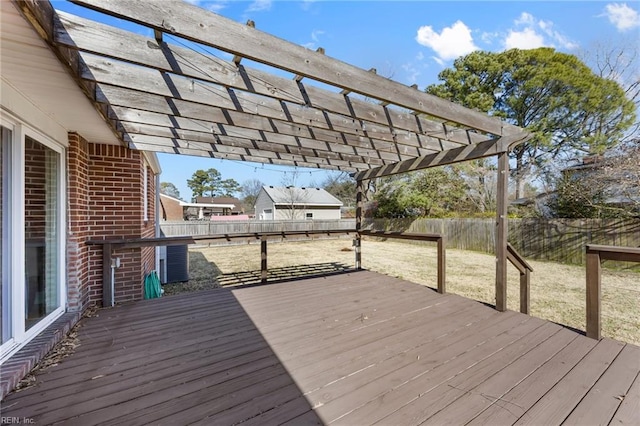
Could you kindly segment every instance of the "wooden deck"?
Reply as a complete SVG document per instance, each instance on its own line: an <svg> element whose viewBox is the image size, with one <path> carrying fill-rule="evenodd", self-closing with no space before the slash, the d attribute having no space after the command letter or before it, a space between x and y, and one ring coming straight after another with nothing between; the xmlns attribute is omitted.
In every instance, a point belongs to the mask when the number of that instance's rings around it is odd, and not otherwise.
<svg viewBox="0 0 640 426"><path fill-rule="evenodd" d="M640 419L640 347L605 339L598 342L561 326L514 312L499 313L490 307L453 295L441 295L428 288L367 271L252 287L217 290L163 298L99 311L99 316L85 319L79 331L80 345L73 355L38 376L37 385L9 396L3 401L2 416L31 418L38 424L179 424L262 425L273 424L400 425L429 424L637 424Z"/></svg>

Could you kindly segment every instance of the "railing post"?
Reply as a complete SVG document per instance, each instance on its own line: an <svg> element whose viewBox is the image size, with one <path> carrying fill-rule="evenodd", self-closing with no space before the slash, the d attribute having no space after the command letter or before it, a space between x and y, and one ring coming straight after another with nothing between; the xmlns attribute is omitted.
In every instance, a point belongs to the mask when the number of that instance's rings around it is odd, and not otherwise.
<svg viewBox="0 0 640 426"><path fill-rule="evenodd" d="M595 250L591 250L587 246L586 253L586 335L591 338L600 340L601 336L601 260L599 251Z"/></svg>
<svg viewBox="0 0 640 426"><path fill-rule="evenodd" d="M261 239L261 282L266 284L267 280L267 276L268 272L267 265L267 242L266 238L262 238L264 239Z"/></svg>
<svg viewBox="0 0 640 426"><path fill-rule="evenodd" d="M112 271L112 245L106 242L103 246L103 290L102 307L109 307L113 306L114 296L113 292Z"/></svg>
<svg viewBox="0 0 640 426"><path fill-rule="evenodd" d="M528 315L530 312L530 273L529 269L525 268L523 272L520 273L520 312Z"/></svg>
<svg viewBox="0 0 640 426"><path fill-rule="evenodd" d="M355 268L358 270L362 269L361 262L361 231L362 225L363 203L363 188L364 184L362 180L358 180L356 183L356 224L355 247Z"/></svg>
<svg viewBox="0 0 640 426"><path fill-rule="evenodd" d="M446 250L445 237L441 236L437 241L437 280L438 292L442 294L446 294L446 277L445 273L446 269L446 256L445 252Z"/></svg>

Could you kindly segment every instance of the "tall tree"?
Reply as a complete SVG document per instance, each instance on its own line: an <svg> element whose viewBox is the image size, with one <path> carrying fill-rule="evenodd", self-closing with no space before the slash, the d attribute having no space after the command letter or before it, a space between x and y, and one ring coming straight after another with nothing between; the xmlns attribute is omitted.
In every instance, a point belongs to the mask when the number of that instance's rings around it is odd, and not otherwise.
<svg viewBox="0 0 640 426"><path fill-rule="evenodd" d="M233 196L237 192L241 191L241 186L235 179L229 178L230 179L225 179L220 182L219 188L216 192L217 195L229 197Z"/></svg>
<svg viewBox="0 0 640 426"><path fill-rule="evenodd" d="M536 169L545 170L553 160L570 158L582 153L601 153L618 143L635 118L635 107L632 101L626 98L624 90L615 81L598 76L575 56L558 52L551 48L540 48L529 50L513 49L497 53L477 51L456 60L452 68L443 70L439 75L440 84L428 86L427 92L502 118L511 123L525 128L533 134L533 138L515 148L511 154L516 161L515 177L517 198L521 197L526 181Z"/></svg>
<svg viewBox="0 0 640 426"><path fill-rule="evenodd" d="M468 188L463 179L454 167L442 167L404 174L382 179L373 198L378 204L375 216L380 217L444 217L455 211L464 210L464 205L467 201L465 195Z"/></svg>
<svg viewBox="0 0 640 426"><path fill-rule="evenodd" d="M497 184L496 180L497 176L495 160L486 158L458 164L452 167L464 181L467 189L466 194L466 198L469 204L467 208L469 214L495 212L497 204Z"/></svg>
<svg viewBox="0 0 640 426"><path fill-rule="evenodd" d="M163 194L179 199L181 199L180 193L178 189L173 183L169 182L161 182L160 185L160 192Z"/></svg>
<svg viewBox="0 0 640 426"><path fill-rule="evenodd" d="M296 187L296 185L300 179L300 173L297 169L290 172L285 172L281 179L281 183L284 187L283 192L283 202L285 203L286 207L280 210L286 219L290 220L305 219L306 215L306 204L308 200L308 193Z"/></svg>
<svg viewBox="0 0 640 426"><path fill-rule="evenodd" d="M328 175L322 185L325 190L343 202L344 206L355 206L356 200L356 180L347 173L345 171Z"/></svg>
<svg viewBox="0 0 640 426"><path fill-rule="evenodd" d="M187 180L187 184L193 193L193 197L209 196L213 197L219 191L222 179L220 174L214 167L207 170L197 170L192 176L192 178Z"/></svg>
<svg viewBox="0 0 640 426"><path fill-rule="evenodd" d="M251 179L244 182L243 183L240 189L241 196L246 210L248 211L253 209L255 205L256 200L265 183L257 179Z"/></svg>
<svg viewBox="0 0 640 426"><path fill-rule="evenodd" d="M629 38L617 38L615 42L598 40L579 54L580 58L600 77L618 82L625 92L626 97L636 105L636 112L640 110L640 49L636 35ZM640 121L636 113L636 121L628 130L623 141L629 144L637 144L640 137Z"/></svg>

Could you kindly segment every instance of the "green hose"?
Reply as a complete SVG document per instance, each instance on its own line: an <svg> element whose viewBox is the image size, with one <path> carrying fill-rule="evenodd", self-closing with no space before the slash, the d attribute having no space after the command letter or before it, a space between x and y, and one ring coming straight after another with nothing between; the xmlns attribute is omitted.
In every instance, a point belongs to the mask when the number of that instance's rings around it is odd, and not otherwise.
<svg viewBox="0 0 640 426"><path fill-rule="evenodd" d="M157 298L161 297L162 293L161 283L157 274L155 271L151 271L150 273L146 275L144 283L144 298L147 299Z"/></svg>

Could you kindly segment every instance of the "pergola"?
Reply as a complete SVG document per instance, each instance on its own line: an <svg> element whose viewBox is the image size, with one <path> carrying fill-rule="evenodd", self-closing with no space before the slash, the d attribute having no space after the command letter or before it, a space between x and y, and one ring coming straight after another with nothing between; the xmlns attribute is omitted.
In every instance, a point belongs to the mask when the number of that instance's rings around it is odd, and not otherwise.
<svg viewBox="0 0 640 426"><path fill-rule="evenodd" d="M271 164L350 171L357 180L358 202L356 226L361 229L363 183L370 179L491 156L498 156L498 190L496 254L496 309L506 310L508 151L530 137L525 131L498 119L433 96L378 75L374 70L364 70L328 56L323 49L313 51L260 31L250 22L244 25L181 1L70 0L76 4L147 27L155 37L148 37L55 10L50 3L33 0L15 0L17 5L61 61L121 142L132 149ZM250 68L249 60L263 65Z"/></svg>

